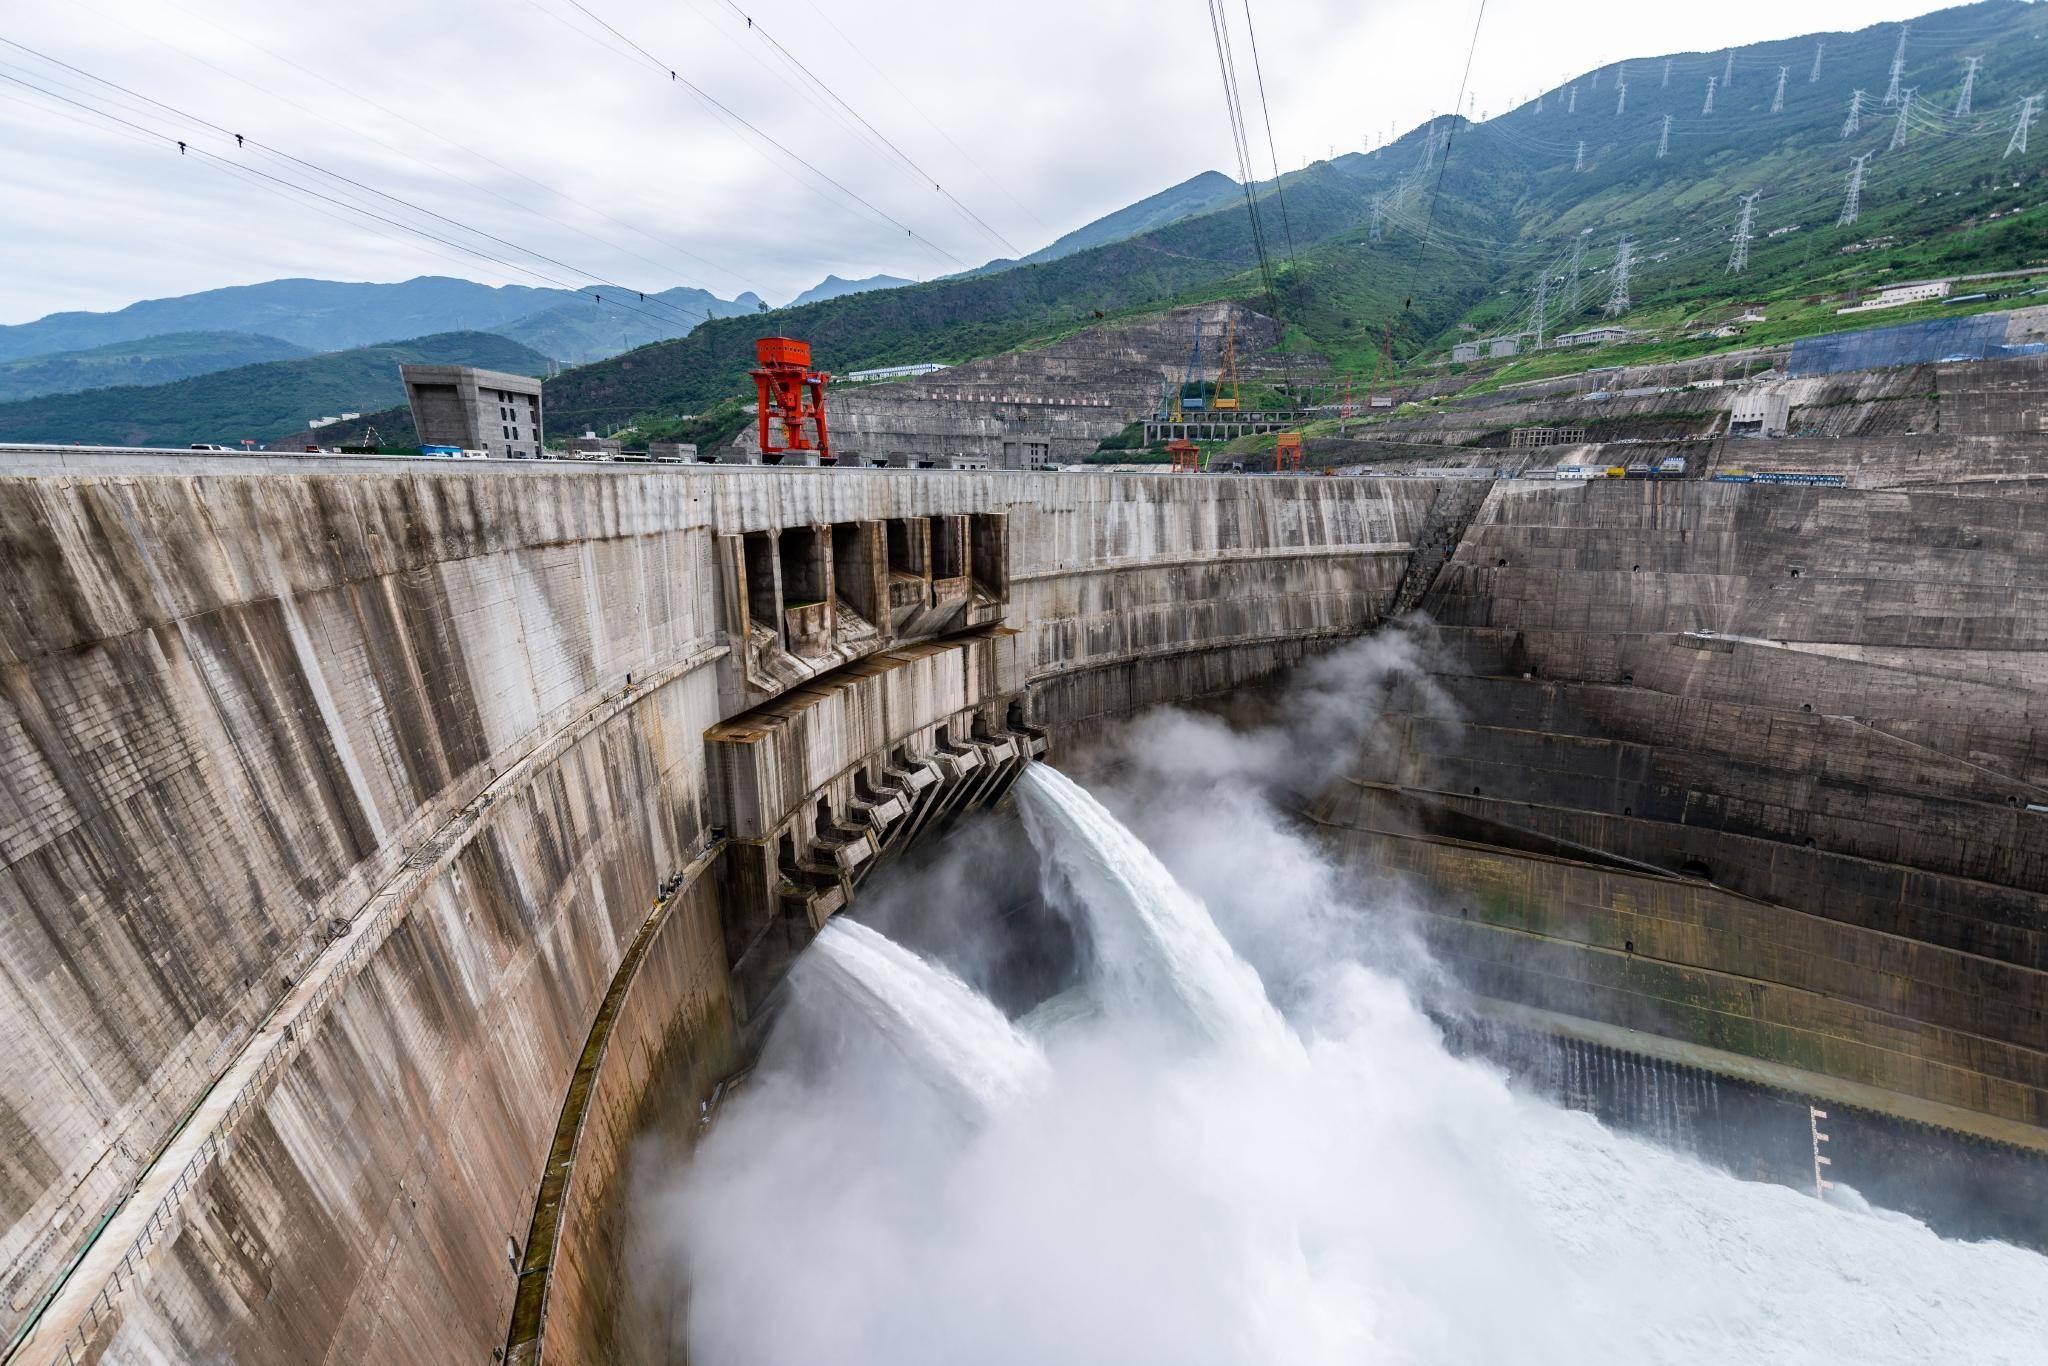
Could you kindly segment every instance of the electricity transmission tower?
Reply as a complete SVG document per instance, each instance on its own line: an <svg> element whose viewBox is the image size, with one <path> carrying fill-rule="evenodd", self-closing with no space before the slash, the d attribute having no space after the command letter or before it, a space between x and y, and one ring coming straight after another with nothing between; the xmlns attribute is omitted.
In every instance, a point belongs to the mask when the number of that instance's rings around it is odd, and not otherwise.
<svg viewBox="0 0 2048 1366"><path fill-rule="evenodd" d="M1665 158L1668 152L1670 134L1673 118L1670 114L1663 115L1658 149L1656 155L1659 160Z"/></svg>
<svg viewBox="0 0 2048 1366"><path fill-rule="evenodd" d="M1369 229L1369 241L1377 242L1383 239L1383 223L1386 212L1386 206L1384 198L1373 201Z"/></svg>
<svg viewBox="0 0 2048 1366"><path fill-rule="evenodd" d="M1625 74L1617 77L1617 97L1616 116L1625 115L1628 88Z"/></svg>
<svg viewBox="0 0 2048 1366"><path fill-rule="evenodd" d="M1783 113L1786 86L1789 68L1781 65L1775 93L1769 111L1773 115Z"/></svg>
<svg viewBox="0 0 2048 1366"><path fill-rule="evenodd" d="M1668 58L1664 60L1662 79L1662 87L1668 89L1673 62Z"/></svg>
<svg viewBox="0 0 2048 1366"><path fill-rule="evenodd" d="M2041 94L2027 95L2022 99L2012 135L2002 159L2009 158L2016 153L2024 156L2028 149L2028 133L2037 112Z"/></svg>
<svg viewBox="0 0 2048 1366"><path fill-rule="evenodd" d="M1605 315L1618 318L1630 309L1629 278L1633 260L1633 245L1629 236L1624 234L1620 240L1616 260L1611 272L1613 283L1612 291L1604 307Z"/></svg>
<svg viewBox="0 0 2048 1366"><path fill-rule="evenodd" d="M1569 275L1564 312L1566 317L1576 317L1581 303L1581 267L1586 244L1586 236L1592 230L1586 229L1574 240L1568 275Z"/></svg>
<svg viewBox="0 0 2048 1366"><path fill-rule="evenodd" d="M1899 111L1895 118L1895 124L1888 150L1895 151L1901 148L1906 142L1908 129L1908 120L1911 115L1916 92L1915 88L1908 88L1904 92L1899 103Z"/></svg>
<svg viewBox="0 0 2048 1366"><path fill-rule="evenodd" d="M1866 165L1874 153L1867 152L1852 158L1852 169L1843 207L1838 218L1837 226L1844 227L1852 225L1856 222L1860 207L1860 195L1863 184Z"/></svg>
<svg viewBox="0 0 2048 1366"><path fill-rule="evenodd" d="M1582 139L1578 142L1575 156L1574 171L1579 172L1584 170L1584 140Z"/></svg>
<svg viewBox="0 0 2048 1366"><path fill-rule="evenodd" d="M1732 240L1734 244L1727 270L1731 273L1744 273L1747 267L1752 230L1754 207L1762 192L1760 190L1742 198L1742 214Z"/></svg>
<svg viewBox="0 0 2048 1366"><path fill-rule="evenodd" d="M1731 48L1727 53L1720 85L1725 89L1732 88L1733 60L1733 52Z"/></svg>
<svg viewBox="0 0 2048 1366"><path fill-rule="evenodd" d="M1954 113L1957 117L1966 116L1972 113L1972 99L1975 79L1982 60L1980 56L1972 56L1966 58L1967 70Z"/></svg>
<svg viewBox="0 0 2048 1366"><path fill-rule="evenodd" d="M1528 331L1533 332L1533 349L1540 350L1544 348L1547 305L1550 279L1547 271L1540 280L1536 296L1533 304Z"/></svg>
<svg viewBox="0 0 2048 1366"><path fill-rule="evenodd" d="M1714 112L1714 98L1716 87L1716 79L1710 74L1707 81L1706 94L1701 114L1710 114Z"/></svg>
<svg viewBox="0 0 2048 1366"><path fill-rule="evenodd" d="M1901 27L1897 47L1890 67L1888 88L1882 103L1888 107L1900 102L1907 41L1911 26L1909 22Z"/></svg>
<svg viewBox="0 0 2048 1366"><path fill-rule="evenodd" d="M1568 88L1568 95L1567 114L1575 114L1576 106L1576 99L1578 88L1575 83Z"/></svg>
<svg viewBox="0 0 2048 1366"><path fill-rule="evenodd" d="M1866 92L1860 89L1853 90L1850 108L1841 133L1842 138L1846 139L1858 133L1861 126L1861 115Z"/></svg>
<svg viewBox="0 0 2048 1366"><path fill-rule="evenodd" d="M1809 83L1817 83L1821 72L1822 58L1825 47L1825 42L1817 42L1812 66L1809 78Z"/></svg>

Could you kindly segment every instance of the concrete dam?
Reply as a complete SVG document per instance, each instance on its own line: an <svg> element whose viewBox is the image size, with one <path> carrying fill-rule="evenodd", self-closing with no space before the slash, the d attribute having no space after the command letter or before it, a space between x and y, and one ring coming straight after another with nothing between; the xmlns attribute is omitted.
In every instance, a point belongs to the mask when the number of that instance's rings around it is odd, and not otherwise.
<svg viewBox="0 0 2048 1366"><path fill-rule="evenodd" d="M1914 488L1392 478L1172 477L744 468L694 470L149 457L49 451L0 464L0 822L6 1163L0 1249L9 1362L663 1360L621 1330L633 1151L652 1132L689 1144L753 1056L790 966L872 885L1024 788L1039 821L1052 798L1026 774L1157 703L1259 703L1295 669L1413 612L1432 705L1400 689L1355 698L1371 732L1290 813L1342 873L1414 887L1414 932L1470 998L1446 1032L1616 1123L1671 1121L1731 1171L1791 1180L1779 1110L1831 1107L1845 1180L1957 1231L2048 1244L2048 802L2040 724L2048 510L2028 484L1915 475ZM1709 1092L1751 1122L1710 1134Z"/></svg>

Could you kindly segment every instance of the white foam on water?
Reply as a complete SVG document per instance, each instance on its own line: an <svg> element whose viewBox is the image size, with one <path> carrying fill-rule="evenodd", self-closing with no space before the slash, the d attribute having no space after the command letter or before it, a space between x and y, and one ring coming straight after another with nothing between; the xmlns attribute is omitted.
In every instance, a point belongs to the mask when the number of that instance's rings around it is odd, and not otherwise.
<svg viewBox="0 0 2048 1366"><path fill-rule="evenodd" d="M1175 1363L1202 1366L1514 1363L1560 1366L2035 1363L2048 1359L2048 1259L2009 1246L1945 1241L1911 1219L1734 1177L1514 1091L1495 1068L1453 1056L1400 981L1353 963L1312 975L1284 1022L1193 898L1110 815L1066 780L1040 774L1023 803L1098 943L1090 998L1115 1008L1061 1014L1044 1063L1002 1038L1008 1022L964 985L867 931L835 924L821 942L861 1020L903 1041L889 1055L948 1076L980 1106L972 1125L906 1104L869 1065L759 1076L729 1107L678 1181L651 1197L687 1302L690 1358L714 1366L823 1361L862 1366Z"/></svg>

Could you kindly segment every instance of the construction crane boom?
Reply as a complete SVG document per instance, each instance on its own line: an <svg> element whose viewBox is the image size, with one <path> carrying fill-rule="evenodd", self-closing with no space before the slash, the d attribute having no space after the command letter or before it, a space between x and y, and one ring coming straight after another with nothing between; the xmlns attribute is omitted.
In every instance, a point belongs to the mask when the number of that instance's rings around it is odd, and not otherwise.
<svg viewBox="0 0 2048 1366"><path fill-rule="evenodd" d="M1215 397L1212 406L1215 410L1234 411L1240 409L1240 395L1234 348L1235 313L1227 321Z"/></svg>

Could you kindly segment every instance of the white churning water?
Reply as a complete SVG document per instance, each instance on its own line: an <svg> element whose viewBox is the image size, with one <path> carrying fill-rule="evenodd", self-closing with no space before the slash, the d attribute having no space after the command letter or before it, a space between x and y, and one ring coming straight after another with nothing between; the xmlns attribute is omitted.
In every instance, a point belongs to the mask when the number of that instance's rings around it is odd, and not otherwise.
<svg viewBox="0 0 2048 1366"><path fill-rule="evenodd" d="M863 924L842 918L828 923L800 968L805 976L829 988L850 1005L926 1084L945 1096L956 1097L983 1112L1014 1098L1043 1079L1044 1054L990 1003L950 972L923 959Z"/></svg>
<svg viewBox="0 0 2048 1366"><path fill-rule="evenodd" d="M1201 901L1179 884L1153 853L1086 790L1049 765L1032 764L1014 786L1027 831L1042 860L1048 892L1068 913L1085 923L1093 946L1099 1002L1113 1011L1135 1016L1180 1010L1213 1043L1298 1054L1298 1044L1268 1000L1258 974L1229 945Z"/></svg>
<svg viewBox="0 0 2048 1366"><path fill-rule="evenodd" d="M1401 982L1354 964L1333 964L1283 1017L1195 898L1090 795L1056 773L1037 771L1020 793L1029 831L1091 943L1088 1010L1064 1009L1044 1059L960 980L856 925L830 927L796 986L805 1009L852 1005L841 1034L882 1033L889 1044L818 1069L767 1061L685 1166L650 1197L671 1282L687 1300L687 1349L706 1366L1174 1363L1178 1366L1356 1366L1360 1363L1522 1363L1623 1366L1645 1363L2038 1363L2048 1358L2048 1260L2008 1246L1944 1241L1915 1221L1736 1178L1511 1090L1498 1070L1453 1056ZM976 1102L976 1116L890 1074L903 1064Z"/></svg>

